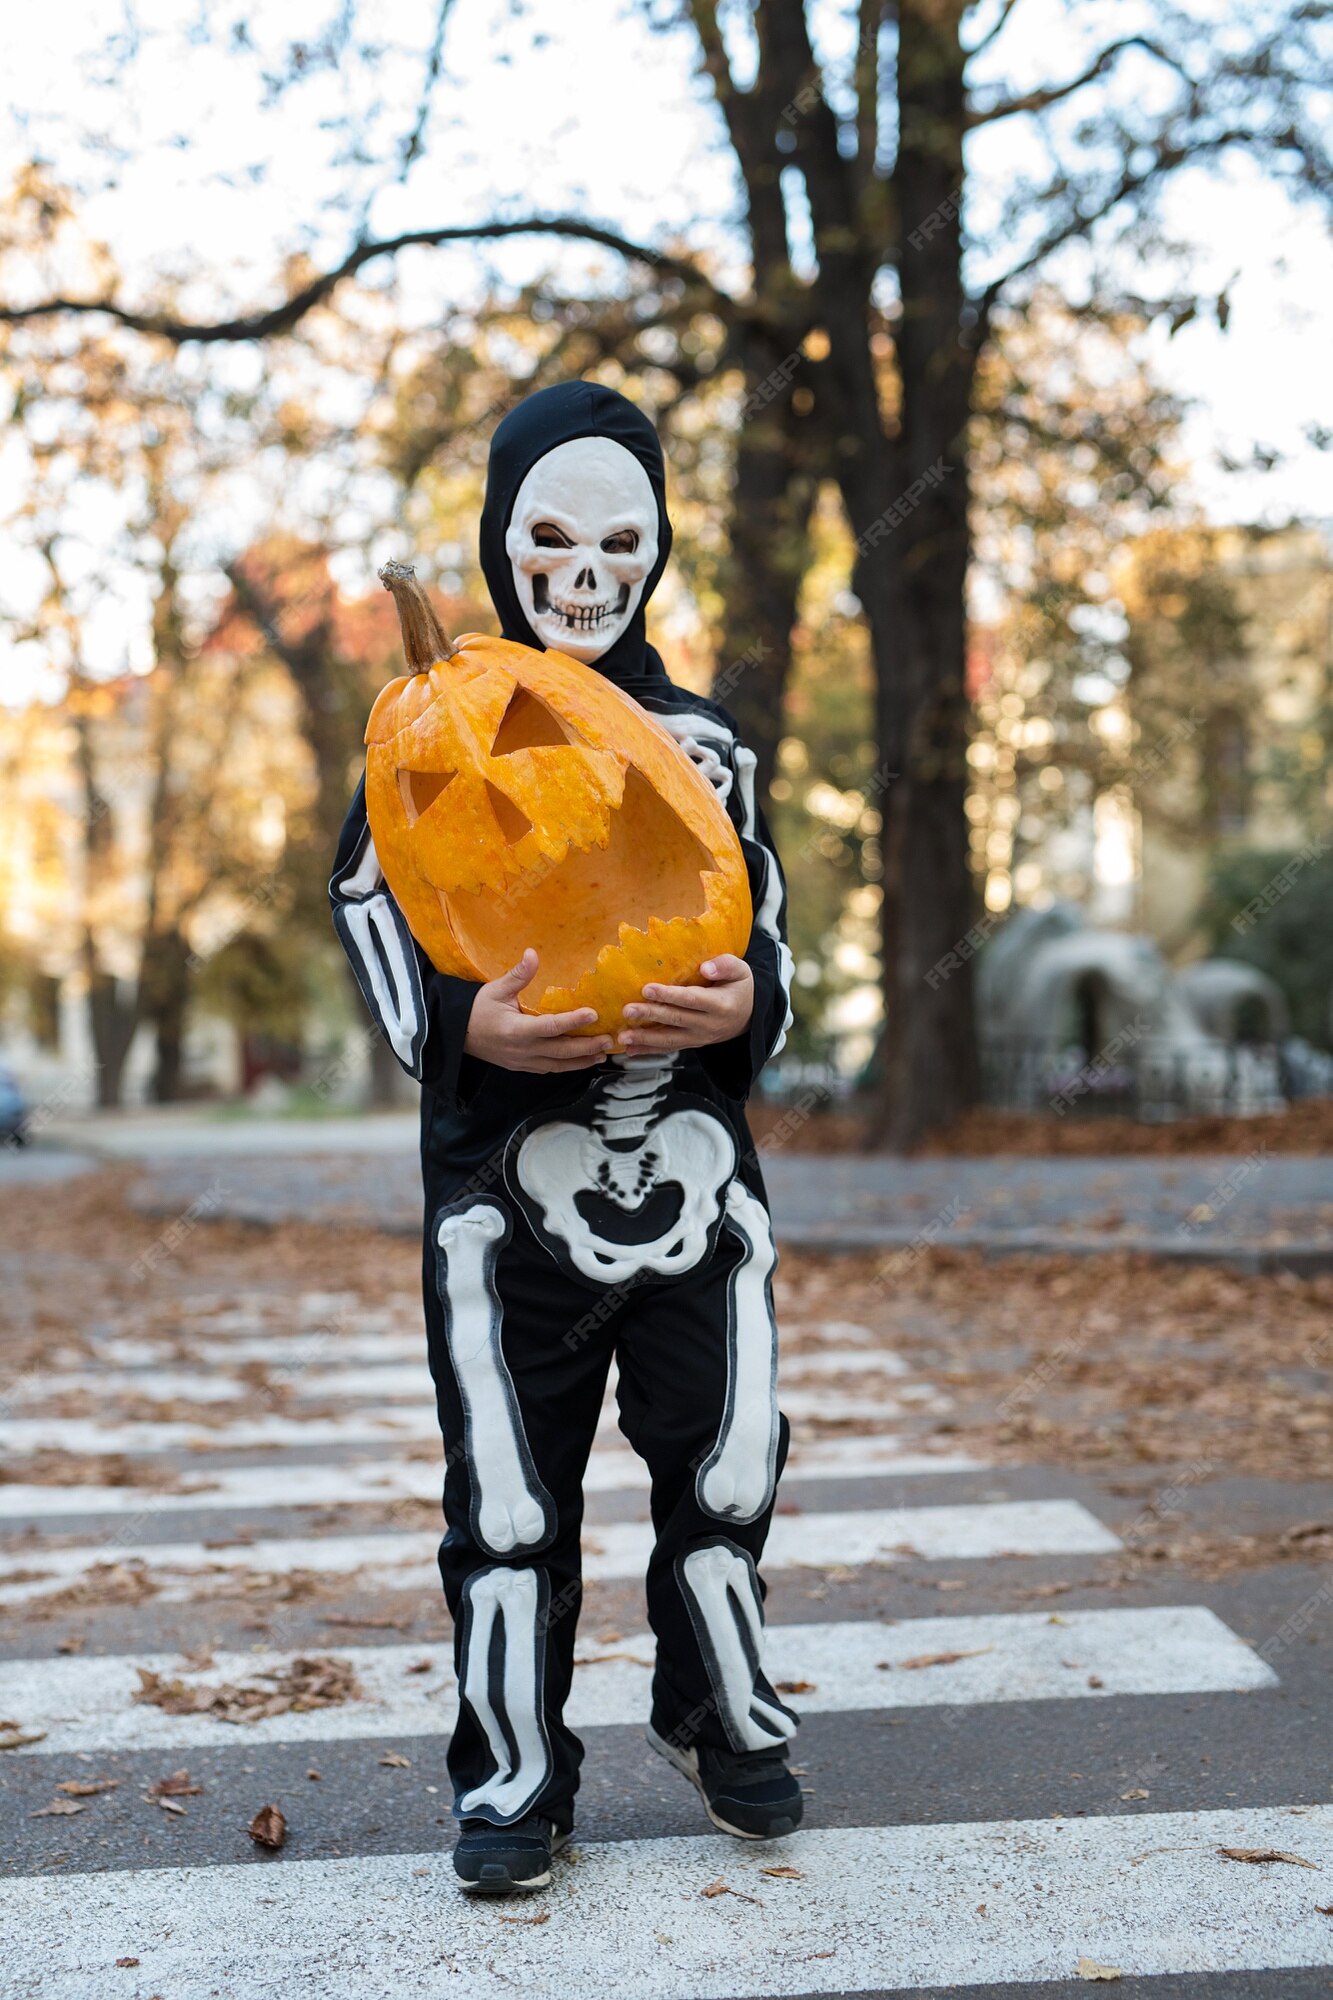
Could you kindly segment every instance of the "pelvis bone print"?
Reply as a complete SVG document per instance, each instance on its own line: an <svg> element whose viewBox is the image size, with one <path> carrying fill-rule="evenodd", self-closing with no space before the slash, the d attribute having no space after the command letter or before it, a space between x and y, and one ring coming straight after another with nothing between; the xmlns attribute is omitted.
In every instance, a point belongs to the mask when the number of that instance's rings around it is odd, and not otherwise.
<svg viewBox="0 0 1333 2000"><path fill-rule="evenodd" d="M541 1241L574 1273L601 1285L688 1273L704 1259L715 1238L722 1214L722 1192L736 1171L736 1145L729 1131L703 1102L672 1090L673 1057L650 1059L615 1058L614 1070L568 1116L530 1126L516 1134L509 1157L509 1181Z"/></svg>

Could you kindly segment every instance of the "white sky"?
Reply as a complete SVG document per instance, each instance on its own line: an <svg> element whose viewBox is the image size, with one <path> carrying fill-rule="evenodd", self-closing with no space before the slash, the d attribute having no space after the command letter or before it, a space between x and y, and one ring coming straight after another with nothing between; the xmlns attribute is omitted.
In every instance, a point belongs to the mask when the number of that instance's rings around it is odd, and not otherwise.
<svg viewBox="0 0 1333 2000"><path fill-rule="evenodd" d="M334 0L273 0L259 9L231 0L47 0L5 10L0 117L0 175L38 151L61 176L105 178L109 162L73 145L75 131L93 129L130 154L116 185L87 203L85 222L112 247L130 293L147 294L155 271L220 273L224 293L196 285L182 301L196 312L268 302L281 255L300 246L318 259L344 251L360 211L320 216L320 203L337 184L365 200L374 233L539 210L585 213L650 242L676 236L718 258L723 277L738 273L743 252L733 227L734 172L689 31L650 32L637 0L538 0L521 14L510 0L456 0L426 152L404 185L384 185L385 172L335 166L321 120L351 106L370 147L380 149L411 126L436 0L382 0L364 13L377 32L396 41L372 78L322 75L266 110L255 66L182 45L181 30L203 12L224 32L240 18L275 60L289 43L318 33ZM1221 178L1189 173L1168 202L1172 228L1199 246L1195 274L1219 289L1238 272L1229 333L1202 322L1150 343L1160 379L1198 401L1187 431L1198 494L1215 520L1329 516L1327 460L1301 442L1306 423L1333 424L1326 358L1333 255L1314 211L1296 209L1256 172L1240 164ZM1076 71L1089 34L1110 16L1123 34L1148 0L1023 0L995 53L1006 75L1023 82ZM543 242L415 254L402 274L413 310L478 291L491 273L514 281L555 266L569 283L585 272L618 268L594 251ZM976 148L977 218L1030 156L1023 129L1007 123ZM96 51L120 31L138 33L140 49L124 87L98 87ZM1291 455L1269 475L1223 473L1211 462L1219 446L1241 457L1255 440ZM836 4L822 0L815 12L823 47L836 53L849 38ZM0 641L0 693L13 700L29 677ZM0 547L0 604L15 602L15 572ZM253 161L266 163L262 181L245 177ZM170 144L184 130L194 141L188 152ZM9 500L0 452L0 504Z"/></svg>

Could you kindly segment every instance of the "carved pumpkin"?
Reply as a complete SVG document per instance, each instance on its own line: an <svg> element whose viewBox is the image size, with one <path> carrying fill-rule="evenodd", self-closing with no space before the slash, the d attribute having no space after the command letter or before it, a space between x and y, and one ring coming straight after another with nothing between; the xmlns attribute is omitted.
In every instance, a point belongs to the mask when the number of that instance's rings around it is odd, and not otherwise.
<svg viewBox="0 0 1333 2000"><path fill-rule="evenodd" d="M539 954L538 978L520 999L528 1012L594 1007L599 1019L587 1033L618 1031L624 1006L649 982L697 983L700 962L721 952L744 953L752 923L748 881L738 837L713 789L668 732L613 683L561 653L476 634L449 641L410 567L390 563L379 575L397 601L409 674L381 691L367 724L366 808L380 866L414 936L440 971L483 981L496 978L531 945Z"/></svg>

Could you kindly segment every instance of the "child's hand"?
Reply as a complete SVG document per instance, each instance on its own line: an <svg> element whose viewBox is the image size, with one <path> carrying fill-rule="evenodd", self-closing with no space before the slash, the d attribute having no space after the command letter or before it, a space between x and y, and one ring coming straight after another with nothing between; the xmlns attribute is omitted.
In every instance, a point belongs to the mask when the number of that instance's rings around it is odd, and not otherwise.
<svg viewBox="0 0 1333 2000"><path fill-rule="evenodd" d="M474 998L464 1045L466 1053L509 1070L532 1073L566 1073L594 1067L613 1047L610 1036L577 1036L571 1030L593 1024L598 1019L594 1009L584 1008L560 1014L527 1015L518 1006L518 996L532 981L538 969L537 953L529 947L512 970L482 986Z"/></svg>
<svg viewBox="0 0 1333 2000"><path fill-rule="evenodd" d="M743 959L724 953L700 966L704 986L647 985L643 990L643 1004L633 1003L624 1007L625 1020L633 1025L620 1033L617 1046L627 1053L673 1052L728 1041L748 1028L753 1010L754 988L752 973Z"/></svg>

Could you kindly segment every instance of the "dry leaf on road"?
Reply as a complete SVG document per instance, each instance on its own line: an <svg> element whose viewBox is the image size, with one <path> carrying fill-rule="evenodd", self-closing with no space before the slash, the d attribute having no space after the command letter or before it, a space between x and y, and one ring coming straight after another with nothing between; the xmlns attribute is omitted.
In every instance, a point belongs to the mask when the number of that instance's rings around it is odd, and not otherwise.
<svg viewBox="0 0 1333 2000"><path fill-rule="evenodd" d="M57 1783L55 1790L73 1798L90 1797L116 1788L122 1783L119 1779L107 1777L93 1780L71 1779Z"/></svg>
<svg viewBox="0 0 1333 2000"><path fill-rule="evenodd" d="M540 1926L550 1922L550 1912L547 1910L538 1912L530 1916L510 1915L499 1913L500 1921L514 1925Z"/></svg>
<svg viewBox="0 0 1333 2000"><path fill-rule="evenodd" d="M1281 1862L1300 1866L1318 1872L1319 1865L1288 1851L1269 1848L1250 1849L1235 1847L1221 1847L1217 1850L1222 1857L1235 1861L1253 1863Z"/></svg>
<svg viewBox="0 0 1333 2000"><path fill-rule="evenodd" d="M793 1680L791 1681L780 1681L773 1684L776 1691L783 1694L797 1694L816 1691L817 1684L807 1680Z"/></svg>
<svg viewBox="0 0 1333 2000"><path fill-rule="evenodd" d="M803 1871L791 1866L779 1865L762 1868L760 1871L763 1875L782 1879L804 1879Z"/></svg>
<svg viewBox="0 0 1333 2000"><path fill-rule="evenodd" d="M200 1795L205 1787L194 1782L187 1769L179 1769L168 1776L160 1779L150 1785L145 1796L150 1802L159 1803L168 1799Z"/></svg>
<svg viewBox="0 0 1333 2000"><path fill-rule="evenodd" d="M1077 1977L1092 1982L1100 1981L1107 1982L1119 1981L1123 1976L1122 1969L1117 1966L1105 1965L1085 1956L1078 1960L1076 1968Z"/></svg>
<svg viewBox="0 0 1333 2000"><path fill-rule="evenodd" d="M25 1730L18 1723L8 1723L0 1726L0 1750L18 1749L43 1740L47 1732Z"/></svg>
<svg viewBox="0 0 1333 2000"><path fill-rule="evenodd" d="M953 1664L965 1659L989 1653L995 1649L989 1646L966 1650L955 1650L915 1656L897 1663L901 1670L916 1670ZM880 1663L891 1667L893 1663Z"/></svg>
<svg viewBox="0 0 1333 2000"><path fill-rule="evenodd" d="M70 1816L87 1811L87 1806L70 1799L55 1799L43 1808L30 1813L29 1817Z"/></svg>
<svg viewBox="0 0 1333 2000"><path fill-rule="evenodd" d="M411 1760L400 1752L390 1749L377 1760L381 1766L397 1768L411 1768Z"/></svg>
<svg viewBox="0 0 1333 2000"><path fill-rule="evenodd" d="M248 1825L249 1836L259 1845L274 1850L281 1849L287 1837L287 1823L280 1809L275 1805L267 1805L258 1811Z"/></svg>

